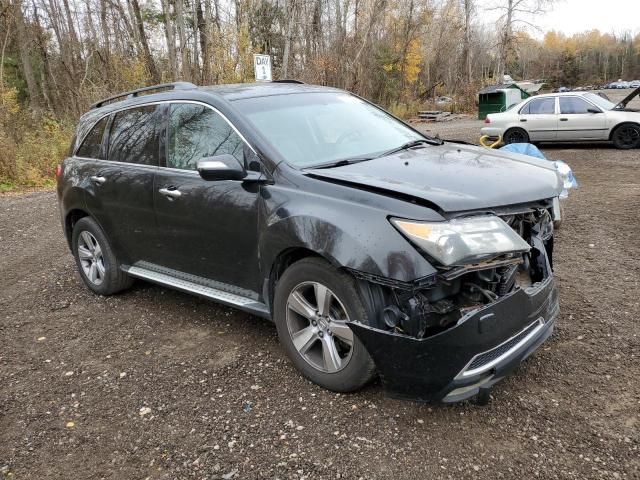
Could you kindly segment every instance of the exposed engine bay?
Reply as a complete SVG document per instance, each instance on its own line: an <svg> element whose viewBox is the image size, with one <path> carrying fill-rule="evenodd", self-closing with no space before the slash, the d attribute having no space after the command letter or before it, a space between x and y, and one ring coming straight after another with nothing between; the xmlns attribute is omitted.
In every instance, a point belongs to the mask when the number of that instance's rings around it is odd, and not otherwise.
<svg viewBox="0 0 640 480"><path fill-rule="evenodd" d="M547 264L551 265L553 246L553 217L547 208L532 208L525 212L499 216L531 246L530 252L507 254L485 259L478 263L449 267L438 267L438 274L431 283L417 287L381 287L384 292L379 292L375 302L378 306L377 328L417 338L426 338L458 325L466 316L489 304L493 303L519 289L525 289L545 279L549 274Z"/></svg>

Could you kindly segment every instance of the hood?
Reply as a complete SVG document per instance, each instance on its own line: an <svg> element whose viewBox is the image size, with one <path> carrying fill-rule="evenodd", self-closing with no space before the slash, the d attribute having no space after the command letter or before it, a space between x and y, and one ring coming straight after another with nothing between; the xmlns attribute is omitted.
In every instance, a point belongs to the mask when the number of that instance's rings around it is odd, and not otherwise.
<svg viewBox="0 0 640 480"><path fill-rule="evenodd" d="M639 87L634 90L626 97L617 104L616 105L613 109L616 110L625 110L629 102L634 98L640 94L640 87ZM636 110L632 110L630 111L634 111Z"/></svg>
<svg viewBox="0 0 640 480"><path fill-rule="evenodd" d="M458 145L446 142L442 145L409 150L393 155L339 167L305 170L306 174L322 179L393 192L425 200L434 204L446 212L452 212L504 206L525 203L546 199L559 195L562 185L552 163L523 155L496 151L474 146Z"/></svg>

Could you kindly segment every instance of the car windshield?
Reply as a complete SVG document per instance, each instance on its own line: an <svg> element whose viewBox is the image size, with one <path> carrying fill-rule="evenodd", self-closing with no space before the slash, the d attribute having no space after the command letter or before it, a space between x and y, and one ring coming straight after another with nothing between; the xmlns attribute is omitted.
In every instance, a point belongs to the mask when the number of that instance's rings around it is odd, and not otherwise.
<svg viewBox="0 0 640 480"><path fill-rule="evenodd" d="M346 93L322 92L270 96L236 100L234 104L252 123L255 127L283 157L289 164L302 168L329 164L341 160L370 158L413 141L425 138L388 114L355 96Z"/></svg>
<svg viewBox="0 0 640 480"><path fill-rule="evenodd" d="M589 92L584 95L591 101L601 108L606 110L610 110L614 108L615 104L611 102L599 95Z"/></svg>

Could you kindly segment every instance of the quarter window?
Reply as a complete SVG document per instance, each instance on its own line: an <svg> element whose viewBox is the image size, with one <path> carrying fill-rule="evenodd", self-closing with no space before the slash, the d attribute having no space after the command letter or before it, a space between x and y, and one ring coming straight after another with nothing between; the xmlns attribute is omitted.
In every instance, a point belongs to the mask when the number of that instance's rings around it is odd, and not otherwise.
<svg viewBox="0 0 640 480"><path fill-rule="evenodd" d="M588 110L590 108L596 108L584 100L578 97L560 97L560 110L562 114L584 114L589 113Z"/></svg>
<svg viewBox="0 0 640 480"><path fill-rule="evenodd" d="M551 97L552 98L545 98L535 99L526 104L520 112L520 114L529 114L533 115L538 114L555 114L555 98Z"/></svg>
<svg viewBox="0 0 640 480"><path fill-rule="evenodd" d="M155 105L150 105L129 109L116 113L111 129L109 141L109 160L147 165L157 165L159 154L159 133L162 128L162 110Z"/></svg>
<svg viewBox="0 0 640 480"><path fill-rule="evenodd" d="M108 122L108 117L104 117L99 121L96 124L87 135L77 152L76 155L80 157L99 159L103 159L102 150L102 145L104 132Z"/></svg>
<svg viewBox="0 0 640 480"><path fill-rule="evenodd" d="M220 115L210 108L197 104L171 104L170 109L167 166L173 168L195 170L199 159L222 154L232 154L241 164L245 165L244 150L244 142L228 123Z"/></svg>

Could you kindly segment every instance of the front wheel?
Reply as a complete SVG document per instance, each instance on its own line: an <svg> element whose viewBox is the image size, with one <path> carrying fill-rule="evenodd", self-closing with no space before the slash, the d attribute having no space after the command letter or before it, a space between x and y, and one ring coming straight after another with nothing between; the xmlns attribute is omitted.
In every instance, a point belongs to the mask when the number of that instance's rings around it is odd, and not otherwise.
<svg viewBox="0 0 640 480"><path fill-rule="evenodd" d="M640 145L640 125L629 123L616 127L612 134L612 140L615 147L619 149L629 149L638 148Z"/></svg>
<svg viewBox="0 0 640 480"><path fill-rule="evenodd" d="M277 284L274 299L274 317L280 340L287 354L300 372L313 382L329 390L340 392L349 392L359 389L373 378L375 371L373 362L363 345L354 335L347 322L352 321L367 322L368 314L352 277L335 269L322 259L308 258L296 262L286 270Z"/></svg>

